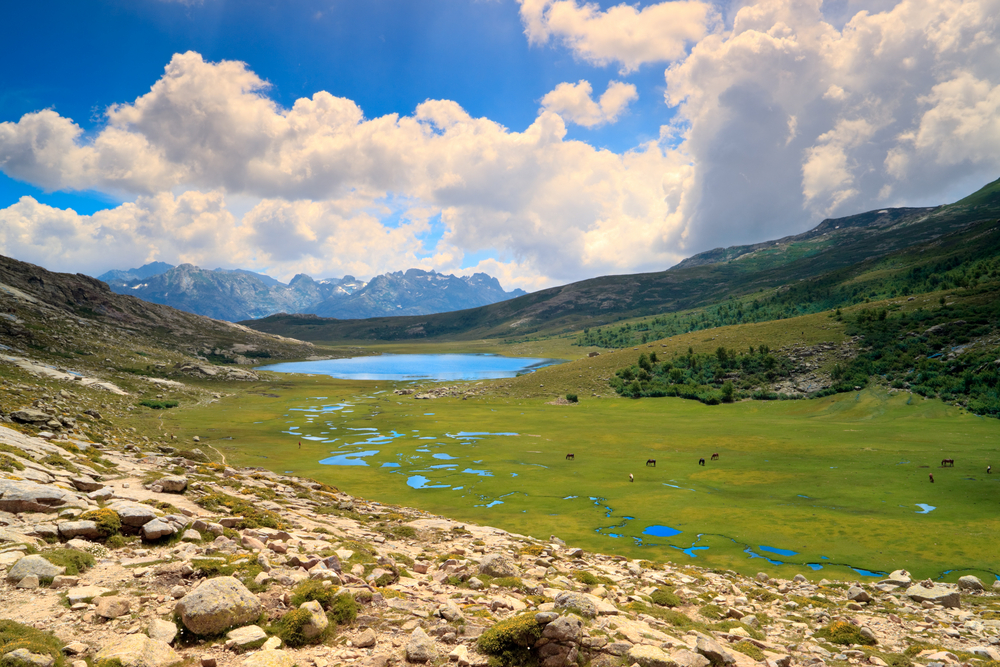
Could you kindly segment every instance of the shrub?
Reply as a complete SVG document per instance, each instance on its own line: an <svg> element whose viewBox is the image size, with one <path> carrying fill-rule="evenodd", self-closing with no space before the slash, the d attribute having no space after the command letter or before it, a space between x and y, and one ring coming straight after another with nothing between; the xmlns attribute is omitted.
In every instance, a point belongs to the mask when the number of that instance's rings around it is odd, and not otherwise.
<svg viewBox="0 0 1000 667"><path fill-rule="evenodd" d="M659 588L651 594L651 599L654 604L664 607L675 607L681 605L681 600L672 590L664 588Z"/></svg>
<svg viewBox="0 0 1000 667"><path fill-rule="evenodd" d="M341 593L334 598L331 604L328 615L331 621L339 625L347 625L353 622L357 617L360 606L353 596L348 593Z"/></svg>
<svg viewBox="0 0 1000 667"><path fill-rule="evenodd" d="M111 549L119 549L125 547L133 541L120 534L113 534L105 541L105 546Z"/></svg>
<svg viewBox="0 0 1000 667"><path fill-rule="evenodd" d="M315 600L319 602L325 609L329 610L333 604L336 595L337 587L333 586L324 586L322 582L315 580L306 580L297 585L292 594L291 601L292 606L297 607L306 602Z"/></svg>
<svg viewBox="0 0 1000 667"><path fill-rule="evenodd" d="M578 400L578 395L573 393L567 393L566 396L566 400L572 403L577 403L579 399Z"/></svg>
<svg viewBox="0 0 1000 667"><path fill-rule="evenodd" d="M175 400L151 400L147 399L139 402L140 405L158 410L161 409L168 409L176 407L180 404Z"/></svg>
<svg viewBox="0 0 1000 667"><path fill-rule="evenodd" d="M862 635L859 627L847 622L841 621L835 621L815 633L816 636L826 639L832 643L842 645L858 644L863 645L874 645L875 641Z"/></svg>
<svg viewBox="0 0 1000 667"><path fill-rule="evenodd" d="M491 664L496 663L502 665L523 665L531 661L530 649L541 636L542 627L535 619L533 614L523 614L499 622L482 633L477 641L477 647L480 652L491 657Z"/></svg>
<svg viewBox="0 0 1000 667"><path fill-rule="evenodd" d="M519 551L519 555L535 556L539 556L544 553L546 546L539 544L532 544L522 547Z"/></svg>
<svg viewBox="0 0 1000 667"><path fill-rule="evenodd" d="M759 662L763 662L765 660L765 656L762 650L754 644L745 640L739 642L732 646L732 648L750 657Z"/></svg>
<svg viewBox="0 0 1000 667"><path fill-rule="evenodd" d="M0 619L0 662L6 667L8 661L3 661L2 656L23 647L32 653L47 655L54 659L56 667L64 667L66 661L62 653L63 642L57 638L54 634L12 621Z"/></svg>
<svg viewBox="0 0 1000 667"><path fill-rule="evenodd" d="M79 520L88 520L96 522L101 538L106 539L121 532L121 521L119 515L113 510L104 508L95 510L87 511L79 516Z"/></svg>
<svg viewBox="0 0 1000 667"><path fill-rule="evenodd" d="M76 575L86 570L95 564L94 556L86 552L70 548L63 548L46 551L41 553L44 558L50 562L58 566L62 566L66 568L65 575Z"/></svg>
<svg viewBox="0 0 1000 667"><path fill-rule="evenodd" d="M712 604L707 604L699 609L699 614L705 618L716 620L721 618L723 615L723 611L719 606Z"/></svg>
<svg viewBox="0 0 1000 667"><path fill-rule="evenodd" d="M302 630L311 618L311 613L305 609L295 609L286 613L268 629L274 634L281 638L284 643L293 648L312 643L321 643L329 632L325 632L315 637L307 638Z"/></svg>

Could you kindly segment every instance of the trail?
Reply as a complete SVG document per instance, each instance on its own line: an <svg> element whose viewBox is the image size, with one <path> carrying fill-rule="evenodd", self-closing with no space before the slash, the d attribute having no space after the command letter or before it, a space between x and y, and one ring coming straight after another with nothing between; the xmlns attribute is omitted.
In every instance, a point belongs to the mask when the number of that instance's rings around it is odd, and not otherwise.
<svg viewBox="0 0 1000 667"><path fill-rule="evenodd" d="M222 463L224 466L227 465L225 454L215 447L211 445L207 445L210 447L214 450L220 455L222 459Z"/></svg>

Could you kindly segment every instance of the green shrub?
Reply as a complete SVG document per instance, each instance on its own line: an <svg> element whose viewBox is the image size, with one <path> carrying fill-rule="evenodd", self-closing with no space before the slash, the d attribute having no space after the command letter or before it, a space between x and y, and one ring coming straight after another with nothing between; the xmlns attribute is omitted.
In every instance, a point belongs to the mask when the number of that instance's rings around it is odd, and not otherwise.
<svg viewBox="0 0 1000 667"><path fill-rule="evenodd" d="M504 666L514 666L528 664L532 658L530 649L541 636L542 627L535 619L533 614L523 614L499 622L482 633L477 641L477 647L480 652L491 657L491 665L495 662Z"/></svg>
<svg viewBox="0 0 1000 667"><path fill-rule="evenodd" d="M332 622L338 625L347 625L353 622L357 617L360 607L358 603L352 595L348 593L341 593L334 598L328 611L328 616Z"/></svg>
<svg viewBox="0 0 1000 667"><path fill-rule="evenodd" d="M717 620L723 617L723 611L719 606L712 604L707 604L699 609L699 614L705 618Z"/></svg>
<svg viewBox="0 0 1000 667"><path fill-rule="evenodd" d="M315 580L305 580L296 586L292 594L291 601L292 606L297 607L306 602L315 600L319 602L325 609L329 610L333 605L337 590L337 586L324 586L323 582Z"/></svg>
<svg viewBox="0 0 1000 667"><path fill-rule="evenodd" d="M175 400L151 400L147 399L139 402L140 405L158 410L161 409L168 409L176 407L180 404Z"/></svg>
<svg viewBox="0 0 1000 667"><path fill-rule="evenodd" d="M566 396L566 400L572 403L577 403L579 399L578 400L578 395L573 393L567 393Z"/></svg>
<svg viewBox="0 0 1000 667"><path fill-rule="evenodd" d="M105 541L105 546L111 549L119 549L124 547L137 540L137 536L130 539L120 534L113 534Z"/></svg>
<svg viewBox="0 0 1000 667"><path fill-rule="evenodd" d="M47 655L55 660L55 667L65 667L66 661L62 652L63 642L53 634L10 620L0 619L0 664L7 667L8 662L2 659L3 655L21 648L25 648L32 653Z"/></svg>
<svg viewBox="0 0 1000 667"><path fill-rule="evenodd" d="M87 570L95 564L94 556L86 552L70 548L62 548L42 552L41 555L50 562L58 566L62 566L66 568L65 574L73 576Z"/></svg>
<svg viewBox="0 0 1000 667"><path fill-rule="evenodd" d="M600 584L598 577L590 572L584 571L577 571L573 573L573 577L582 584L589 586L596 586Z"/></svg>
<svg viewBox="0 0 1000 667"><path fill-rule="evenodd" d="M79 520L88 520L96 522L101 538L106 539L112 536L120 534L121 528L121 521L119 515L113 510L105 508L85 512L78 517Z"/></svg>
<svg viewBox="0 0 1000 667"><path fill-rule="evenodd" d="M311 613L305 609L295 609L286 613L274 624L269 629L271 633L281 638L284 643L290 647L299 647L304 645L321 643L329 634L331 625L324 633L308 639L302 631L311 618Z"/></svg>
<svg viewBox="0 0 1000 667"><path fill-rule="evenodd" d="M662 607L675 607L681 605L681 600L672 590L665 588L659 588L650 596L653 603Z"/></svg>
<svg viewBox="0 0 1000 667"><path fill-rule="evenodd" d="M858 644L861 645L874 645L875 641L862 635L859 627L847 622L841 621L836 621L829 624L815 633L815 636L825 639L835 644L844 645Z"/></svg>
<svg viewBox="0 0 1000 667"><path fill-rule="evenodd" d="M759 662L765 662L765 656L762 650L754 644L748 641L744 640L733 645L732 648L746 655Z"/></svg>

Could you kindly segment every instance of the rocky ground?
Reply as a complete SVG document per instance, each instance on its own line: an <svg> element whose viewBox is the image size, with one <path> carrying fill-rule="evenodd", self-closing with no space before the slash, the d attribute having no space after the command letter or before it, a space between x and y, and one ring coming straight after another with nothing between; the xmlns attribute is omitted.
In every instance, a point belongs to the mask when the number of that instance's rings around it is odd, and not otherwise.
<svg viewBox="0 0 1000 667"><path fill-rule="evenodd" d="M419 663L473 665L525 663L554 667L577 664L665 667L832 665L984 664L1000 659L1000 596L972 576L955 585L912 581L902 570L875 584L745 576L584 552L554 537L548 542L351 497L316 482L255 469L234 469L208 462L193 442L190 449L140 442L99 445L78 437L42 439L0 425L0 569L4 569L0 600L0 633L0 659L9 664L44 665L68 661L118 667L162 667L183 661L204 666L293 667ZM31 628L55 635L54 643L17 637Z"/></svg>

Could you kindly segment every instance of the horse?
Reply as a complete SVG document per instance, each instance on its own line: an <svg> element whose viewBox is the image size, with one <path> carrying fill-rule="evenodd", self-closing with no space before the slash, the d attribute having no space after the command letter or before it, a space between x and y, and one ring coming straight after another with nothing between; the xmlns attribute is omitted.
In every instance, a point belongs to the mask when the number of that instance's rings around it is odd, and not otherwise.
<svg viewBox="0 0 1000 667"><path fill-rule="evenodd" d="M649 459L645 462L647 467L649 466L656 467L656 460L654 459Z"/></svg>
<svg viewBox="0 0 1000 667"><path fill-rule="evenodd" d="M633 474L629 473L630 482L634 482L634 478Z"/></svg>
<svg viewBox="0 0 1000 667"><path fill-rule="evenodd" d="M988 465L987 468L987 474L991 474L991 465Z"/></svg>
<svg viewBox="0 0 1000 667"><path fill-rule="evenodd" d="M954 467L954 459L943 459L941 462L941 467Z"/></svg>
<svg viewBox="0 0 1000 667"><path fill-rule="evenodd" d="M713 453L712 457L711 455L711 460L716 461L714 460L719 460L719 454L717 453Z"/></svg>
<svg viewBox="0 0 1000 667"><path fill-rule="evenodd" d="M700 466L704 466L706 465L704 457L699 459L699 464Z"/></svg>
<svg viewBox="0 0 1000 667"><path fill-rule="evenodd" d="M572 453L568 453L570 454L566 454L566 460L575 460L575 455Z"/></svg>
<svg viewBox="0 0 1000 667"><path fill-rule="evenodd" d="M929 479L930 483L934 483L933 473L929 473Z"/></svg>

